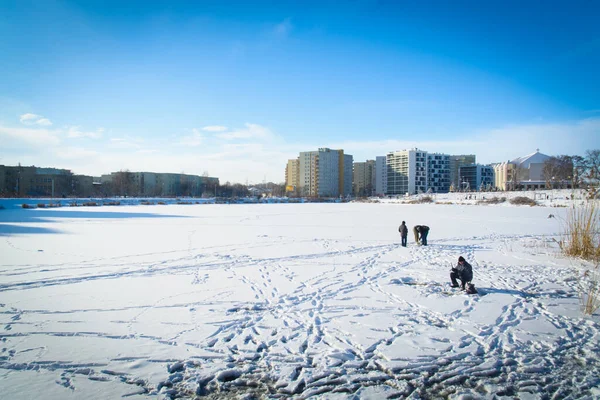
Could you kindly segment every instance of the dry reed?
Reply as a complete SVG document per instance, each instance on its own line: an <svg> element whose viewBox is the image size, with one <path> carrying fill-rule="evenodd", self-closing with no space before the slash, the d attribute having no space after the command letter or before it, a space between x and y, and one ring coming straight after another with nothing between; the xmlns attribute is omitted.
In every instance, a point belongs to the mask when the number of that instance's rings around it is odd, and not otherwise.
<svg viewBox="0 0 600 400"><path fill-rule="evenodd" d="M581 258L585 260L592 261L594 266L584 272L578 283L581 307L584 314L593 315L600 307L600 231L599 233L600 212L597 201L590 201L580 205L575 205L568 211L565 223L564 238L561 242L561 250L568 256Z"/></svg>

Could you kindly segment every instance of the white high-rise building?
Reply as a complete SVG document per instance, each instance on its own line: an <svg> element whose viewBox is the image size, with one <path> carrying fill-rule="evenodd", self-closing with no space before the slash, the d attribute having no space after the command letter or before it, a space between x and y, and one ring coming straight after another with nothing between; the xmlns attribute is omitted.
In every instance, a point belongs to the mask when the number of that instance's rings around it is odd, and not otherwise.
<svg viewBox="0 0 600 400"><path fill-rule="evenodd" d="M386 156L377 156L375 162L375 195L382 196L387 193L387 171Z"/></svg>
<svg viewBox="0 0 600 400"><path fill-rule="evenodd" d="M387 165L387 190L385 193L389 195L401 195L422 193L426 192L445 193L449 191L450 185L450 156L446 154L430 153L415 148L415 149L392 152L387 154L385 161Z"/></svg>
<svg viewBox="0 0 600 400"><path fill-rule="evenodd" d="M334 197L345 196L351 193L352 189L352 155L344 154L343 150L334 150L327 148L319 148L318 151L301 152L299 156L299 191L301 195L313 197Z"/></svg>
<svg viewBox="0 0 600 400"><path fill-rule="evenodd" d="M428 187L427 176L427 152L416 149L391 152L386 155L387 173L387 194L392 195L398 195L415 194L421 192L426 192Z"/></svg>

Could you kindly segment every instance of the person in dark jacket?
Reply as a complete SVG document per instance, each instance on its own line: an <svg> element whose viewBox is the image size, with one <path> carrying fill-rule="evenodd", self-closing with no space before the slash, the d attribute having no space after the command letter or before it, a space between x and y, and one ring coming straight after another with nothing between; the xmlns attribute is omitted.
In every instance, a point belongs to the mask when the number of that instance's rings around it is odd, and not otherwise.
<svg viewBox="0 0 600 400"><path fill-rule="evenodd" d="M405 247L407 246L407 240L408 230L404 220L399 227L399 231L401 235L401 238L402 246Z"/></svg>
<svg viewBox="0 0 600 400"><path fill-rule="evenodd" d="M419 244L426 246L427 244L427 238L429 230L429 227L425 225L416 225L413 229L413 230L415 237L415 241Z"/></svg>
<svg viewBox="0 0 600 400"><path fill-rule="evenodd" d="M471 282L473 278L472 266L460 255L456 267L452 268L450 276L452 283L451 287L459 287L457 279L461 281L461 289L465 291L465 285Z"/></svg>

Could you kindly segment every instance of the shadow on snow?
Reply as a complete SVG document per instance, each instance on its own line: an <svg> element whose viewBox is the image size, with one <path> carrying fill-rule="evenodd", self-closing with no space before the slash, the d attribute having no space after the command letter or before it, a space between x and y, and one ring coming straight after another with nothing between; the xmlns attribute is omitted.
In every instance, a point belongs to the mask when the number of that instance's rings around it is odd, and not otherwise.
<svg viewBox="0 0 600 400"><path fill-rule="evenodd" d="M0 211L0 236L5 236L25 234L37 234L62 233L60 230L47 228L23 226L13 224L60 222L60 219L114 219L139 218L190 218L186 216L149 213L116 212L108 211L95 211L71 210L67 209L61 210L35 209L20 209L18 210L4 210Z"/></svg>

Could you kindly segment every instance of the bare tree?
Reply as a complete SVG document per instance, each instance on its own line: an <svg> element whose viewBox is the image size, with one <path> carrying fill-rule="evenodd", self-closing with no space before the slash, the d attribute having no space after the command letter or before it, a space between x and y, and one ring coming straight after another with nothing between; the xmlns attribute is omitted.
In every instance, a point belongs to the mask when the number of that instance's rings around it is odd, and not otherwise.
<svg viewBox="0 0 600 400"><path fill-rule="evenodd" d="M545 161L543 167L542 173L546 183L546 188L553 189L559 169L559 161L557 157L551 157Z"/></svg>
<svg viewBox="0 0 600 400"><path fill-rule="evenodd" d="M600 185L600 150L596 149L597 150L590 150L586 151L585 162L585 179L587 186L588 196L592 198L598 197L598 192Z"/></svg>
<svg viewBox="0 0 600 400"><path fill-rule="evenodd" d="M585 175L586 165L586 161L584 157L577 155L573 156L572 155L573 170L572 179L573 187L580 187L580 186Z"/></svg>
<svg viewBox="0 0 600 400"><path fill-rule="evenodd" d="M134 178L133 174L128 170L121 170L115 174L113 181L115 194L122 196L130 196L135 195Z"/></svg>
<svg viewBox="0 0 600 400"><path fill-rule="evenodd" d="M553 188L557 183L561 183L564 188L573 178L574 173L573 160L573 156L561 155L556 157L552 157L544 162L543 171L544 178L546 182L546 186L549 188Z"/></svg>
<svg viewBox="0 0 600 400"><path fill-rule="evenodd" d="M515 164L510 164L513 166L512 170L512 174L509 180L510 184L510 186L509 190L511 190L515 191L519 189L521 184L521 182L524 178L524 175L525 169L518 164L514 163Z"/></svg>

